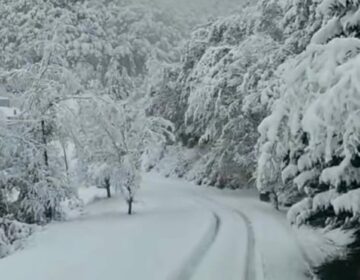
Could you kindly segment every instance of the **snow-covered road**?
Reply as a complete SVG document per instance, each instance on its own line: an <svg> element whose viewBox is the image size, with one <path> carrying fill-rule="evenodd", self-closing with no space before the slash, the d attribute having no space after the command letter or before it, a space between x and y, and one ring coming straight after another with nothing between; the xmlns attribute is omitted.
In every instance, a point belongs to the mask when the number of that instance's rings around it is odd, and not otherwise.
<svg viewBox="0 0 360 280"><path fill-rule="evenodd" d="M119 279L134 280L186 280L190 279L209 280L304 280L307 267L296 241L282 215L273 211L270 206L260 203L250 191L221 191L210 188L201 188L185 182L171 179L164 179L157 175L146 174L143 181L143 188L139 193L135 207L136 214L130 217L126 215L126 206L120 198L99 201L87 206L83 216L68 222L52 224L31 238L26 248L0 261L0 279L15 280L105 280Z"/></svg>

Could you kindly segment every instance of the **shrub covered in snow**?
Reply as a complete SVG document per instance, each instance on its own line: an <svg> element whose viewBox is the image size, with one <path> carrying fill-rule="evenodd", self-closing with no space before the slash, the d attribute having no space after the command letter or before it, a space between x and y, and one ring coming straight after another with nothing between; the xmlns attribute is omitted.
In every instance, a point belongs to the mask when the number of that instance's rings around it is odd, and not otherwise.
<svg viewBox="0 0 360 280"><path fill-rule="evenodd" d="M21 248L25 239L31 235L35 231L35 227L27 224L21 223L15 220L4 218L0 218L0 258L4 257L16 250Z"/></svg>

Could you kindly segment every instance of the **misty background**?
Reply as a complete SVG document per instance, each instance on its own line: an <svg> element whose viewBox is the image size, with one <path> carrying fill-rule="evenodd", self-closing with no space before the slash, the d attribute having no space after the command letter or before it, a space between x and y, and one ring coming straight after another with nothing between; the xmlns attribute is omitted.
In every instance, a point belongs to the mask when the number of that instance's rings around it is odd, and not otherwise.
<svg viewBox="0 0 360 280"><path fill-rule="evenodd" d="M186 20L187 26L191 29L195 28L199 24L206 22L212 19L238 13L243 9L245 5L254 4L258 1L256 0L254 1L244 0L175 0L127 0L124 2L133 3L142 3L146 5L154 6L159 9L168 12L173 15L181 17Z"/></svg>

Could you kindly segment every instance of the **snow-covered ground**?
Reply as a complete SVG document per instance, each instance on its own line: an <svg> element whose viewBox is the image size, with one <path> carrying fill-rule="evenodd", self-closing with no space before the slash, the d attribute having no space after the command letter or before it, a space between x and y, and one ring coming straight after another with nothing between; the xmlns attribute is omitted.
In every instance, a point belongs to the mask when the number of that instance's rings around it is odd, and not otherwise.
<svg viewBox="0 0 360 280"><path fill-rule="evenodd" d="M307 266L299 246L283 216L274 212L271 207L258 201L255 195L249 191L230 192L198 187L186 182L170 179L166 179L154 174L146 174L135 205L135 216L126 216L126 206L120 197L98 200L86 207L82 216L67 222L51 224L42 231L33 235L26 248L0 261L1 279L14 280L110 280L114 279L143 280L160 280L164 279L175 280L195 279L204 280L228 280L232 279L255 280L301 280L306 279Z"/></svg>

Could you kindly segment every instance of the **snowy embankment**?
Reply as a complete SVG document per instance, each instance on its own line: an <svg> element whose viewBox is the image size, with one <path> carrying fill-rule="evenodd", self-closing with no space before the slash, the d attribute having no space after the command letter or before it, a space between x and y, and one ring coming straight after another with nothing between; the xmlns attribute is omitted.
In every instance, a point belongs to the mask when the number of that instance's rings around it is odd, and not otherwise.
<svg viewBox="0 0 360 280"><path fill-rule="evenodd" d="M202 188L183 181L162 178L153 174L144 175L143 185L135 205L135 216L126 216L126 206L120 197L98 200L86 206L82 216L67 222L50 224L42 231L32 236L27 248L0 261L0 273L8 280L49 280L129 279L134 280L150 279L159 280L163 279L174 280L196 279L203 280L233 279L256 280L305 280L308 267L294 235L287 225L284 217L275 213L270 206L259 203L252 192L223 192L210 188Z"/></svg>

